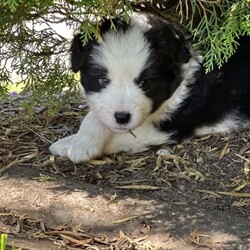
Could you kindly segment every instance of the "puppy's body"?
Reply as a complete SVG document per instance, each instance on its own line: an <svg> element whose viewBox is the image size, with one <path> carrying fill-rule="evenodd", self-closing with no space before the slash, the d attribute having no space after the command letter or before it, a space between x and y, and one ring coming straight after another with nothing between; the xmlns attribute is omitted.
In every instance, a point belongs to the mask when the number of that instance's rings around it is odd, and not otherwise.
<svg viewBox="0 0 250 250"><path fill-rule="evenodd" d="M84 119L77 134L60 140L52 145L50 149L53 154L69 157L73 162L87 161L105 154L117 153L121 151L132 152L138 152L143 151L154 145L177 143L190 136L219 132L224 132L249 126L250 122L250 57L247 53L250 49L250 37L241 37L239 49L220 70L216 69L208 74L205 74L202 64L202 58L188 45L183 36L166 22L150 15L136 14L129 24L115 19L117 31L110 30L110 22L106 21L101 27L102 40L99 44L96 40L89 41L87 45L83 46L79 35L75 36L71 49L72 68L74 72L81 71L81 82L85 90L86 98L91 110ZM128 131L132 130L135 137Z"/></svg>

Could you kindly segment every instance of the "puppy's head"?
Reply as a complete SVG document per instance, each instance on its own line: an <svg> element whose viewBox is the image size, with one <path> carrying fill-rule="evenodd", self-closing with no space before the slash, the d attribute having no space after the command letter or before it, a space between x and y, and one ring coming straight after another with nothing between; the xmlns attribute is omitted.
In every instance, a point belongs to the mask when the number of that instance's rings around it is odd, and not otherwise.
<svg viewBox="0 0 250 250"><path fill-rule="evenodd" d="M135 128L141 125L149 115L158 109L163 102L170 98L182 80L181 68L182 64L187 63L190 57L184 38L163 20L143 14L133 16L129 24L119 20L113 20L116 26L116 30L110 30L110 21L105 21L100 28L102 39L100 43L93 39L83 46L80 38L80 34L74 37L71 48L71 54L72 70L75 72L80 71L81 75L81 82L85 90L86 97L90 106L98 115L101 121L113 131L121 131Z"/></svg>

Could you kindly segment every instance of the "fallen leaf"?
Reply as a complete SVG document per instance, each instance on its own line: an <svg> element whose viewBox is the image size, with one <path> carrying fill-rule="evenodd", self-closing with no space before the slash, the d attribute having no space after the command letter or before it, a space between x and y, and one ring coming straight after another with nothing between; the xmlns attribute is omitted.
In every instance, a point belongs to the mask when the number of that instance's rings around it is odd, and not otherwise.
<svg viewBox="0 0 250 250"><path fill-rule="evenodd" d="M103 165L107 164L107 162L103 160L92 160L88 162L90 163L88 164L100 166Z"/></svg>
<svg viewBox="0 0 250 250"><path fill-rule="evenodd" d="M225 195L237 197L241 197L250 198L250 193L244 193L232 192L228 192L218 191L217 193Z"/></svg>
<svg viewBox="0 0 250 250"><path fill-rule="evenodd" d="M217 198L221 198L221 196L215 192L214 191L206 190L196 190L199 192L206 193L212 196Z"/></svg>
<svg viewBox="0 0 250 250"><path fill-rule="evenodd" d="M250 163L247 161L245 161L243 169L246 176L247 174L247 177L250 173Z"/></svg>
<svg viewBox="0 0 250 250"><path fill-rule="evenodd" d="M140 217L145 215L147 214L139 214L141 215L136 215L127 217L123 219L112 222L112 224L118 224L132 220Z"/></svg>
<svg viewBox="0 0 250 250"><path fill-rule="evenodd" d="M229 151L229 147L228 149L229 144L228 141L222 150L219 156L219 160L221 160Z"/></svg>
<svg viewBox="0 0 250 250"><path fill-rule="evenodd" d="M158 190L162 189L162 187L147 185L126 185L122 186L116 186L113 188L122 189L128 189L143 190Z"/></svg>
<svg viewBox="0 0 250 250"><path fill-rule="evenodd" d="M119 236L121 239L126 237L124 232L121 230L119 232Z"/></svg>
<svg viewBox="0 0 250 250"><path fill-rule="evenodd" d="M232 191L237 192L241 190L249 184L249 181L244 181L244 182L235 188L234 189L234 190Z"/></svg>

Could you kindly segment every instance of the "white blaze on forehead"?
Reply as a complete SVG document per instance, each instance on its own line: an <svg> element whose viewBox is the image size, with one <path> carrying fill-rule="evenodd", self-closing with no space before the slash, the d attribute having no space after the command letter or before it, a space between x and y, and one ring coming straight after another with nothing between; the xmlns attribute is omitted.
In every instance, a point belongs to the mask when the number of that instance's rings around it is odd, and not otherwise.
<svg viewBox="0 0 250 250"><path fill-rule="evenodd" d="M144 68L150 54L150 46L147 40L145 39L142 28L138 25L131 25L126 31L122 31L116 32L112 30L104 34L103 41L99 45L94 48L92 56L92 60L99 65L105 67L108 71L108 76L113 83L121 80L124 82L128 81L131 83L141 72Z"/></svg>

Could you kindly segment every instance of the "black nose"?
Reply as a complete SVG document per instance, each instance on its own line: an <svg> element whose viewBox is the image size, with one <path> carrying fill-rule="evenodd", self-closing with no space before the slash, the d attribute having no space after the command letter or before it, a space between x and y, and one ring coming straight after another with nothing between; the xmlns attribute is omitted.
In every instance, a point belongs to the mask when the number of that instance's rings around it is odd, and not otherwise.
<svg viewBox="0 0 250 250"><path fill-rule="evenodd" d="M130 121L130 117L131 117L130 113L126 112L122 112L124 111L120 112L115 112L114 116L116 120L117 123L120 124L125 124L129 122Z"/></svg>

